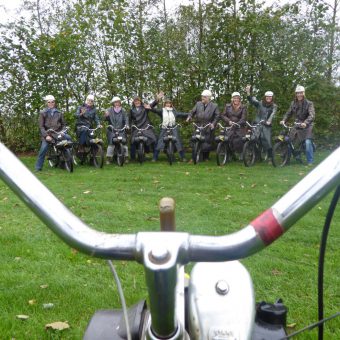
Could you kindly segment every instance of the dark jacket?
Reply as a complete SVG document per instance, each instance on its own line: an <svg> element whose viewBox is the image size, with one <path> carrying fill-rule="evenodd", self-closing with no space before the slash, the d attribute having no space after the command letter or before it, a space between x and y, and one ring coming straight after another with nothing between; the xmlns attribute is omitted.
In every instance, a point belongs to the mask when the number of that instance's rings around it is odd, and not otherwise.
<svg viewBox="0 0 340 340"><path fill-rule="evenodd" d="M83 125L88 127L89 128L94 128L93 124L96 123L97 126L100 125L100 120L97 114L97 109L93 106L94 107L87 106L85 103L77 108L75 115L77 118L76 123L76 127L81 126ZM82 109L85 109L86 110L83 115L80 115Z"/></svg>
<svg viewBox="0 0 340 340"><path fill-rule="evenodd" d="M39 119L39 124L40 132L43 140L47 135L47 131L48 129L52 129L56 131L60 131L64 129L66 125L62 112L55 108L52 109L46 108L40 112Z"/></svg>
<svg viewBox="0 0 340 340"><path fill-rule="evenodd" d="M112 107L108 109L105 111L109 113L109 115L105 117L105 121L106 121L116 129L122 129L125 125L129 127L129 121L128 116L125 110L122 107L121 109L117 114Z"/></svg>
<svg viewBox="0 0 340 340"><path fill-rule="evenodd" d="M255 121L257 123L263 120L267 122L272 123L272 121L277 111L277 105L273 103L269 104L265 103L262 101L258 101L255 97L247 96L247 98L250 103L251 104L257 108L257 111Z"/></svg>
<svg viewBox="0 0 340 340"><path fill-rule="evenodd" d="M212 123L215 125L218 120L219 114L219 110L217 104L210 102L205 106L204 106L203 102L199 101L190 112L189 115L190 118L196 116L196 120L198 124L205 125L208 123Z"/></svg>
<svg viewBox="0 0 340 340"><path fill-rule="evenodd" d="M246 130L244 127L247 119L247 108L242 103L239 108L235 111L231 103L227 103L224 110L220 116L220 120L221 118L228 126L230 121L239 124L242 128L232 127L230 134L230 140L231 138L230 144L234 152L242 153L244 143L243 138L245 136Z"/></svg>
<svg viewBox="0 0 340 340"><path fill-rule="evenodd" d="M143 103L139 110L133 105L132 106L130 110L129 120L130 120L131 126L131 139L133 144L135 137L137 134L137 130L133 128L132 129L132 125L136 125L139 129L143 129L146 128L149 123L151 126L151 122L148 116L148 114L150 110L144 108ZM157 142L157 138L152 128L149 128L143 132L144 136L148 137L147 138L147 145L150 145ZM159 101L155 101L150 104L151 108L155 107Z"/></svg>
<svg viewBox="0 0 340 340"><path fill-rule="evenodd" d="M305 99L301 102L295 100L292 102L289 109L284 116L282 120L287 121L291 117L295 117L295 122L302 123L306 123L307 127L303 129L295 129L295 128L291 130L291 139L296 139L297 138L300 142L308 138L309 139L313 137L312 130L313 126L313 122L315 119L315 111L314 106L312 101Z"/></svg>
<svg viewBox="0 0 340 340"><path fill-rule="evenodd" d="M105 111L109 113L109 115L105 117L105 121L107 121L109 125L112 125L114 129L121 129L125 126L129 127L129 124L128 117L125 110L122 108L117 114L114 110L112 106L111 108L110 108ZM112 145L112 139L114 135L114 132L108 129L107 130L107 136L108 144ZM126 135L126 132L124 131L123 135L127 136Z"/></svg>
<svg viewBox="0 0 340 340"><path fill-rule="evenodd" d="M223 112L221 113L220 117L228 126L230 121L237 123L243 127L245 123L247 118L247 109L245 105L241 104L237 111L234 111L233 107L231 103L227 103L225 107Z"/></svg>
<svg viewBox="0 0 340 340"><path fill-rule="evenodd" d="M288 120L290 117L294 116L296 122L302 122L306 123L307 126L312 125L312 124L315 119L315 111L314 107L313 102L310 101L306 99L305 99L300 103L296 100L292 102L289 109L286 113L283 118L284 121Z"/></svg>

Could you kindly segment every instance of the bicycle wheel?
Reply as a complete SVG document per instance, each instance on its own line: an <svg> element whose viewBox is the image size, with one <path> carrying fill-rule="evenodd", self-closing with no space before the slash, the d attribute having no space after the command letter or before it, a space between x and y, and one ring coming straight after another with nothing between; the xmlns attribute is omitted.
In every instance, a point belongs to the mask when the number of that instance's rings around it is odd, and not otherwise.
<svg viewBox="0 0 340 340"><path fill-rule="evenodd" d="M167 154L168 160L170 165L172 165L172 164L174 160L174 148L173 143L171 140L168 142L167 149Z"/></svg>
<svg viewBox="0 0 340 340"><path fill-rule="evenodd" d="M145 151L144 144L143 142L139 142L138 147L137 153L138 155L138 160L141 165L144 161L144 155Z"/></svg>
<svg viewBox="0 0 340 340"><path fill-rule="evenodd" d="M248 141L244 144L243 149L242 155L243 157L243 161L246 167L250 167L254 165L256 157L256 155L255 146L253 142Z"/></svg>
<svg viewBox="0 0 340 340"><path fill-rule="evenodd" d="M47 152L47 156L48 162L51 168L52 167L57 167L59 163L59 156L57 152L57 151L54 146L50 145Z"/></svg>
<svg viewBox="0 0 340 340"><path fill-rule="evenodd" d="M193 150L193 160L194 164L195 164L199 163L200 159L201 149L201 143L197 141L194 143Z"/></svg>
<svg viewBox="0 0 340 340"><path fill-rule="evenodd" d="M226 164L228 160L228 151L227 144L222 142L219 142L217 147L216 154L216 158L217 164L218 166L222 166Z"/></svg>
<svg viewBox="0 0 340 340"><path fill-rule="evenodd" d="M278 166L282 167L286 165L288 163L289 159L289 147L287 143L285 142L278 142L274 145L273 150L273 156L272 160L273 164L274 167Z"/></svg>
<svg viewBox="0 0 340 340"><path fill-rule="evenodd" d="M93 161L93 165L97 168L102 168L104 163L104 152L101 145L99 144L93 144L91 148L91 150Z"/></svg>
<svg viewBox="0 0 340 340"><path fill-rule="evenodd" d="M72 154L70 149L64 149L62 152L64 160L65 165L65 169L69 172L73 172L73 159Z"/></svg>
<svg viewBox="0 0 340 340"><path fill-rule="evenodd" d="M122 144L118 144L116 147L116 152L117 152L116 156L117 158L117 162L118 166L123 166L125 161L124 149Z"/></svg>

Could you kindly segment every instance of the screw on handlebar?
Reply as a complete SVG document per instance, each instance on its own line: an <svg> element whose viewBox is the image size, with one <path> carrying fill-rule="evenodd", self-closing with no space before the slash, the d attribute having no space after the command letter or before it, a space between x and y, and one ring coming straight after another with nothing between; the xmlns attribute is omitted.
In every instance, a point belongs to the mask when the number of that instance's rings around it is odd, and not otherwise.
<svg viewBox="0 0 340 340"><path fill-rule="evenodd" d="M166 197L165 197L160 200L159 208L160 212L160 223L161 231L174 231L176 230L175 221L175 203L174 199Z"/></svg>

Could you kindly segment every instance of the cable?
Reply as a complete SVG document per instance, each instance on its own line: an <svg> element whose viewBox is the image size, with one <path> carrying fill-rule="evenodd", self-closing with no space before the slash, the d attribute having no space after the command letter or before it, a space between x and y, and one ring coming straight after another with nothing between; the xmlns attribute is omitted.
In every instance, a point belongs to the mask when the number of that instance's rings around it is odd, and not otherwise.
<svg viewBox="0 0 340 340"><path fill-rule="evenodd" d="M106 261L108 262L110 268L115 280L120 298L122 306L126 328L127 336L127 340L132 340L131 334L130 330L128 317L126 304L123 291L121 285L118 275L113 264L111 260Z"/></svg>
<svg viewBox="0 0 340 340"><path fill-rule="evenodd" d="M328 210L324 226L322 233L322 236L320 244L319 263L318 270L318 320L322 320L324 316L323 292L324 288L323 282L324 274L324 264L326 248L327 239L330 226L333 215L340 196L340 184L336 190ZM323 340L324 330L323 323L320 323L318 330L318 339Z"/></svg>
<svg viewBox="0 0 340 340"><path fill-rule="evenodd" d="M338 312L331 316L314 323L299 330L284 337L279 339L280 340L284 340L289 339L307 330L311 330L316 327L320 325L321 324L325 323L325 322L337 317L340 316L340 312Z"/></svg>

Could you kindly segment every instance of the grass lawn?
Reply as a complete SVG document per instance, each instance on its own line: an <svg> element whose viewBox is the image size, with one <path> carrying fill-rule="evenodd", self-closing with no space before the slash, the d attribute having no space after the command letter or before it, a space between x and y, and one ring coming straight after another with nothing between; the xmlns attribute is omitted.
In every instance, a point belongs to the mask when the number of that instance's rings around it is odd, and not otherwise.
<svg viewBox="0 0 340 340"><path fill-rule="evenodd" d="M214 159L196 166L185 163L175 163L171 168L163 158L156 164L148 162L141 166L134 162L123 167L107 166L98 170L88 166L76 167L72 175L61 169L52 169L45 163L44 171L38 174L38 178L77 215L92 227L102 231L120 233L134 233L141 231L159 230L158 201L166 195L176 199L176 214L177 230L197 234L220 235L234 232L246 225L261 212L269 207L304 176L310 169L294 163L284 168L274 168L266 164L257 164L252 168L245 168L241 162L235 162L223 167L217 167ZM0 184L0 339L81 339L88 322L95 310L121 307L111 272L105 261L86 256L72 250L51 232L1 181ZM320 237L325 217L332 195L329 195L287 233L268 248L242 262L249 270L253 279L257 301L265 300L272 303L280 296L289 308L288 319L291 331L299 329L317 320L317 269ZM340 311L340 207L335 212L327 246L325 270L325 317ZM140 265L130 262L115 262L129 306L146 296L143 269ZM325 327L325 339L340 339L340 317L327 323ZM55 321L68 321L71 328L60 332L45 329L45 325ZM297 339L317 339L317 329L300 335ZM23 161L30 169L34 168L35 157L22 157ZM329 152L318 152L316 156L317 162L326 157ZM44 303L53 303L55 307L48 309L42 308ZM20 313L30 317L24 321L17 318Z"/></svg>

